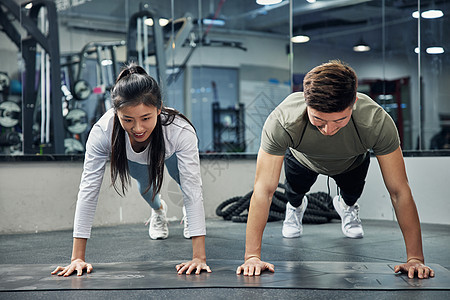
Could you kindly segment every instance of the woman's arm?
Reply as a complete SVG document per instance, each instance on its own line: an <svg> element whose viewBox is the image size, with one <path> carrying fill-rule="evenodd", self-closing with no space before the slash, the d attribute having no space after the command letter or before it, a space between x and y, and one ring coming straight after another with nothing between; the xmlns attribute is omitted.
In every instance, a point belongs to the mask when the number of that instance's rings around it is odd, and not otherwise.
<svg viewBox="0 0 450 300"><path fill-rule="evenodd" d="M107 133L100 126L94 125L89 135L86 145L86 149L82 174L80 183L74 220L74 228L73 237L89 238L97 204L100 190L104 175L106 163L109 158L110 150L110 141L107 136Z"/></svg>
<svg viewBox="0 0 450 300"><path fill-rule="evenodd" d="M178 171L179 171L180 184L183 195L183 200L186 210L186 217L188 218L189 232L192 239L192 260L187 262L182 263L176 266L179 275L183 273L190 274L195 270L196 275L203 271L212 272L206 262L205 238L206 232L205 218L203 202L202 184L199 155L197 144L197 138L193 129L189 127L181 129L176 144L176 151Z"/></svg>
<svg viewBox="0 0 450 300"><path fill-rule="evenodd" d="M205 235L192 237L193 257L191 261L186 262L176 265L176 269L178 272L178 274L183 274L184 272L188 275L192 273L195 269L195 274L200 274L201 270L205 270L209 273L212 272L210 268L206 263L205 239Z"/></svg>
<svg viewBox="0 0 450 300"><path fill-rule="evenodd" d="M77 271L77 275L80 276L82 275L84 268L88 274L92 272L93 268L92 265L85 262L85 254L87 239L83 238L73 238L73 248L72 253L71 264L65 267L59 266L51 273L52 275L56 274L60 276L64 276L66 277L70 275L75 271Z"/></svg>

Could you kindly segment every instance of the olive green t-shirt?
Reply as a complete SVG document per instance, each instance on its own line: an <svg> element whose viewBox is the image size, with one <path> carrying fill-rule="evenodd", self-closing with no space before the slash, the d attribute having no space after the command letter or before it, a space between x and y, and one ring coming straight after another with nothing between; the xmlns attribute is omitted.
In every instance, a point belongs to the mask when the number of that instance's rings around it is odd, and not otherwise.
<svg viewBox="0 0 450 300"><path fill-rule="evenodd" d="M302 164L315 172L331 176L349 171L358 166L369 153L369 149L373 151L375 155L383 155L391 153L399 147L400 141L395 123L385 110L368 96L361 93L357 94L358 99L354 105L351 118L347 125L331 136L325 136L309 121L306 110L306 105L302 91L290 95L271 112L264 125L261 140L261 148L266 152L273 155L284 155L287 149L291 151L294 157Z"/></svg>

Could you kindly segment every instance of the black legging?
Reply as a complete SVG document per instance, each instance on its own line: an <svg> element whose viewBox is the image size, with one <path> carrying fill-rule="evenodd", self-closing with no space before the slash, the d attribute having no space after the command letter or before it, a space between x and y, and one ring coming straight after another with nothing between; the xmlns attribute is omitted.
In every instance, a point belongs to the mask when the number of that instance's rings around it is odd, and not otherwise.
<svg viewBox="0 0 450 300"><path fill-rule="evenodd" d="M301 204L304 196L315 182L319 174L310 170L304 166L294 157L289 149L286 152L284 160L285 176L285 194L290 204L295 207L299 207ZM364 187L370 161L370 155L368 152L365 158L359 166L347 172L331 176L335 181L340 190L341 195L345 203L350 206L354 205L361 195Z"/></svg>

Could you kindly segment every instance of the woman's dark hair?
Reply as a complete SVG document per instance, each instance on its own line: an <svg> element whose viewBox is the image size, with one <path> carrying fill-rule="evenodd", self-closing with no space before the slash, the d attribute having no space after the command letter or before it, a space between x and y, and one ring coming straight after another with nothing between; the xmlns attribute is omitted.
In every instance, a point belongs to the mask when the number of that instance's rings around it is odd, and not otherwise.
<svg viewBox="0 0 450 300"><path fill-rule="evenodd" d="M306 74L303 83L304 95L306 103L308 106L320 112L327 113L341 112L353 105L356 99L357 85L357 77L355 71L348 65L338 60L332 60L327 63L325 63L314 68Z"/></svg>
<svg viewBox="0 0 450 300"><path fill-rule="evenodd" d="M125 131L121 125L117 115L117 111L126 106L134 106L142 104L149 106L153 106L161 110L161 114L157 118L157 123L150 137L150 142L148 152L148 163L149 181L148 186L144 193L147 193L151 187L153 192L152 201L160 190L163 182L165 150L165 145L162 126L171 125L177 114L189 123L194 128L191 122L183 115L175 109L167 108L163 106L161 89L155 79L148 75L144 69L133 63L125 67L118 76L115 84L111 91L112 104L115 111L114 122L111 143L111 173L112 185L119 194L124 195L130 183L130 177L126 149ZM121 184L119 189L117 179L120 178Z"/></svg>

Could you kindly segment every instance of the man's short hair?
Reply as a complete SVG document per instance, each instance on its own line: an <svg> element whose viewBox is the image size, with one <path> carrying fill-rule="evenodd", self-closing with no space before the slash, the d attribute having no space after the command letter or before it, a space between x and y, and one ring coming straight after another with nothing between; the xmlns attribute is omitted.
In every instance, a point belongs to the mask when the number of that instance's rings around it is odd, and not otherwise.
<svg viewBox="0 0 450 300"><path fill-rule="evenodd" d="M332 60L327 63L322 64L314 68L306 74L303 83L304 93L306 104L310 107L318 111L325 113L341 112L353 105L356 99L357 85L357 77L355 71L348 65L338 60Z"/></svg>

